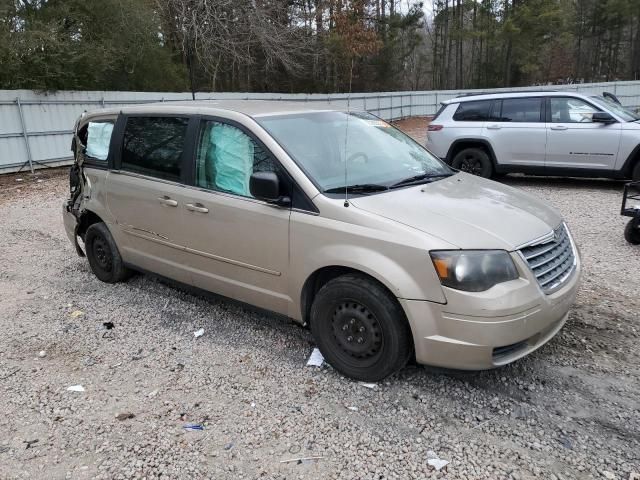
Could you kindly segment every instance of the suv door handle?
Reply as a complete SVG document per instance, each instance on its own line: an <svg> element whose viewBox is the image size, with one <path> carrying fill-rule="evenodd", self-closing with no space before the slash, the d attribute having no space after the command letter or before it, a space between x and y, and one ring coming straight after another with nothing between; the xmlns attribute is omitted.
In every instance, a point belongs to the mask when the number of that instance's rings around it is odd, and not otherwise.
<svg viewBox="0 0 640 480"><path fill-rule="evenodd" d="M203 206L202 204L198 203L194 204L188 203L187 205L186 203L186 208L191 211L193 211L201 213L208 213L209 209Z"/></svg>
<svg viewBox="0 0 640 480"><path fill-rule="evenodd" d="M502 128L500 125L495 124L491 124L486 127L487 129L498 130Z"/></svg>
<svg viewBox="0 0 640 480"><path fill-rule="evenodd" d="M561 125L553 125L549 128L551 128L551 130L567 130L568 128L567 126Z"/></svg>
<svg viewBox="0 0 640 480"><path fill-rule="evenodd" d="M165 195L166 196L160 197L158 199L161 204L171 207L176 207L178 206L178 202Z"/></svg>

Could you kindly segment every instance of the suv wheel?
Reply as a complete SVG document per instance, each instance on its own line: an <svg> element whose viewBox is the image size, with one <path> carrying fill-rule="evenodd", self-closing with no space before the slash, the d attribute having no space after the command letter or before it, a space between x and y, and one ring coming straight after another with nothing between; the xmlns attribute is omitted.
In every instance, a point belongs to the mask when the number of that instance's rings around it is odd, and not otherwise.
<svg viewBox="0 0 640 480"><path fill-rule="evenodd" d="M107 283L116 283L124 280L131 275L131 271L125 267L116 245L107 227L104 223L100 222L91 225L87 230L85 237L85 247L87 256L91 269L98 279Z"/></svg>
<svg viewBox="0 0 640 480"><path fill-rule="evenodd" d="M624 232L625 238L628 242L634 245L640 245L640 219L636 218L630 220L627 225Z"/></svg>
<svg viewBox="0 0 640 480"><path fill-rule="evenodd" d="M454 158L451 165L455 168L464 172L479 176L486 178L491 178L493 171L492 163L487 153L483 149L473 147L464 149L457 153Z"/></svg>
<svg viewBox="0 0 640 480"><path fill-rule="evenodd" d="M363 275L349 274L331 280L318 292L312 306L310 320L312 333L322 354L335 369L347 376L357 380L373 382L379 381L401 369L408 361L413 351L411 333L403 311L395 298L384 288L376 282Z"/></svg>
<svg viewBox="0 0 640 480"><path fill-rule="evenodd" d="M640 181L640 160L638 160L632 172L632 176L631 176L633 181Z"/></svg>

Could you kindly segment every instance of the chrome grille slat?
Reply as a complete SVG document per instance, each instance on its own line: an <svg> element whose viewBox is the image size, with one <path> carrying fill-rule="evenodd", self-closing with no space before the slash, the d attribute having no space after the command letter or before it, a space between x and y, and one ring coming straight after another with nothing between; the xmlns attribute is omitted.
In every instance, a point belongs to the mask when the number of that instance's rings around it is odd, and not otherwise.
<svg viewBox="0 0 640 480"><path fill-rule="evenodd" d="M561 286L571 275L575 264L575 254L574 249L564 224L554 230L553 238L531 245L520 248L521 255L525 259L543 291L546 293L550 293Z"/></svg>

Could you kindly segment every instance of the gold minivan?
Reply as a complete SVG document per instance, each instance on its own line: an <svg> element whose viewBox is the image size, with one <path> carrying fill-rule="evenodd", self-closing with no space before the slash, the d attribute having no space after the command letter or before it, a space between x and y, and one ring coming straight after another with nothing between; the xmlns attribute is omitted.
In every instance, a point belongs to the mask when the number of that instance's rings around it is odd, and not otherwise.
<svg viewBox="0 0 640 480"><path fill-rule="evenodd" d="M351 378L377 382L402 368L412 357L419 363L461 369L485 369L504 365L530 353L549 341L564 325L579 284L580 259L569 229L555 210L534 197L513 188L451 169L409 137L370 113L339 110L328 105L259 101L203 101L106 109L82 115L76 123L73 144L75 162L70 174L70 198L64 203L64 226L79 255L87 256L91 269L102 282L124 281L132 271L148 272L284 315L309 326L322 354L334 368Z"/></svg>

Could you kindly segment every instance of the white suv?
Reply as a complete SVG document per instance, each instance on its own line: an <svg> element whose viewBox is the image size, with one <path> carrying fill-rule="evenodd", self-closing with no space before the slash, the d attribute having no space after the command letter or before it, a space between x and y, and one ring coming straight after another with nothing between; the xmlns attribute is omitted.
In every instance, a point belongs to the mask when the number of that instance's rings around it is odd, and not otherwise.
<svg viewBox="0 0 640 480"><path fill-rule="evenodd" d="M457 169L485 177L514 172L541 175L581 176L640 179L640 116L603 96L589 96L571 92L538 92L528 91L464 96L443 102L438 112L428 127L427 148Z"/></svg>

